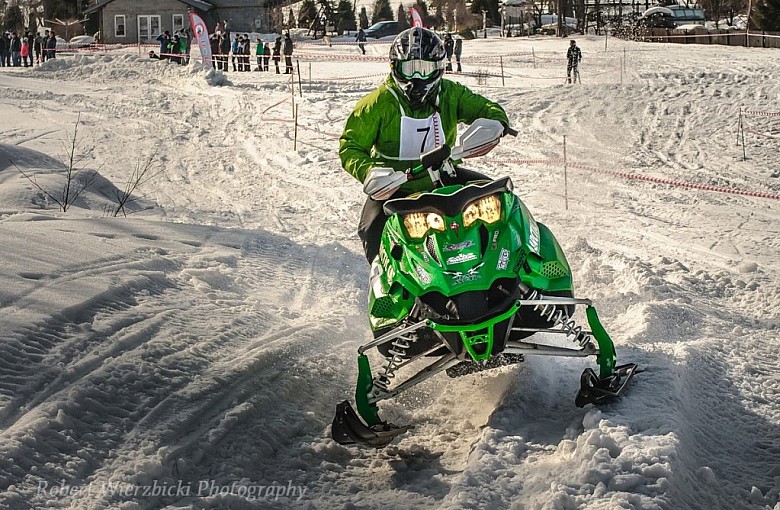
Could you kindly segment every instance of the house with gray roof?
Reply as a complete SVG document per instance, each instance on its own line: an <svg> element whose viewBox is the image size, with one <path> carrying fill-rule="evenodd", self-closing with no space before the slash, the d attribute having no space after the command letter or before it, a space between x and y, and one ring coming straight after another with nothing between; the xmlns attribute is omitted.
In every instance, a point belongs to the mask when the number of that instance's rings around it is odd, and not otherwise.
<svg viewBox="0 0 780 510"><path fill-rule="evenodd" d="M227 22L230 31L245 32L270 31L266 0L99 0L95 4L85 9L84 14L90 17L97 17L101 42L109 44L123 43L130 44L155 42L158 35L167 30L172 34L176 31L190 26L189 13L193 11L202 17L211 32L218 22Z"/></svg>

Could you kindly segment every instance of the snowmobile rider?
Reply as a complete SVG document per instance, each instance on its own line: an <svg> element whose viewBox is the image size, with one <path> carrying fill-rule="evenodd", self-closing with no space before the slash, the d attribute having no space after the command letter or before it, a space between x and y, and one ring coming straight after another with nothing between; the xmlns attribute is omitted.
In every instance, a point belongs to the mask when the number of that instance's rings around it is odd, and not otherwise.
<svg viewBox="0 0 780 510"><path fill-rule="evenodd" d="M340 142L339 154L343 168L364 184L363 191L369 195L363 208L358 230L369 264L378 254L382 231L387 219L383 209L384 201L432 189L433 185L427 172L408 180L402 178L406 171L420 165L420 155L446 143L451 147L455 146L458 123L471 123L482 117L501 123L506 130L509 125L508 117L500 105L470 91L465 85L442 78L447 62L444 44L434 32L419 26L402 31L393 41L390 51L391 73L382 85L359 101L346 123ZM470 181L490 178L475 171L458 168L456 178L442 177L445 184L464 184Z"/></svg>

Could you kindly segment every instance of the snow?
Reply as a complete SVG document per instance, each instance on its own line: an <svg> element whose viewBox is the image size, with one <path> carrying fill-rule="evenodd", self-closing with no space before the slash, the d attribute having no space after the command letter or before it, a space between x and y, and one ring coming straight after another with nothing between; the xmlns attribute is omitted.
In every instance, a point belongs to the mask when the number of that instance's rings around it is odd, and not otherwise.
<svg viewBox="0 0 780 510"><path fill-rule="evenodd" d="M564 86L566 39L520 38L464 41L464 74L451 77L502 103L520 133L471 166L498 177L508 174L535 217L555 231L573 268L578 296L592 298L617 347L618 360L644 366L622 399L598 408L573 406L580 373L591 361L530 357L521 365L455 379L438 376L381 407L388 420L418 426L382 451L341 447L328 437L335 404L354 393L356 347L369 339L365 310L368 270L355 231L363 199L360 185L340 169L336 140L354 103L384 80L388 42L368 43L366 58L352 45L299 44L302 98L282 74L208 72L197 64L182 67L146 58L135 51L60 57L39 67L0 70L0 112L4 121L0 163L0 508L157 509L261 508L780 509L780 314L780 202L736 191L780 195L777 140L778 116L744 114L746 154L736 143L740 109L777 113L780 95L780 62L772 49L623 42L582 36L582 86ZM78 148L99 178L65 213L20 174L23 169L56 196L63 183L62 161L78 118ZM154 177L137 191L123 216L110 213L135 168L151 159ZM565 186L562 161L564 136L569 166ZM297 142L292 117L292 97L298 108ZM687 187L684 183L718 186L719 192Z"/></svg>

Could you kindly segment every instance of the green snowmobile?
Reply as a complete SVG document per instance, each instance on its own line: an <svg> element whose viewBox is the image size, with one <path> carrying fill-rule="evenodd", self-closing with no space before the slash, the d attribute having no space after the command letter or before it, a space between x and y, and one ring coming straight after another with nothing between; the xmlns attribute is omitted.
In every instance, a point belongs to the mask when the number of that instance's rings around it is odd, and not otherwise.
<svg viewBox="0 0 780 510"><path fill-rule="evenodd" d="M463 133L457 147L441 146L422 156L422 165L411 172L429 171L435 190L385 202L384 210L389 217L383 232L380 251L370 270L369 318L374 340L358 348L358 373L355 400L357 412L348 400L337 405L331 431L333 439L341 444L363 444L381 448L412 427L391 425L379 418L377 403L394 397L442 371L456 377L523 361L526 355L595 357L599 373L587 367L581 375L581 387L575 398L575 405L598 404L620 394L637 370L636 363L617 366L614 346L589 299L574 298L571 271L563 251L548 227L536 221L523 203L513 192L510 178L447 186L442 185L442 172L454 173L454 161L483 154L497 144L503 132L490 123L484 125L478 120ZM381 370L373 373L366 352L375 347L385 359ZM572 318L576 306L584 306L590 331L577 324ZM536 342L540 332L557 333L564 342ZM402 370L423 364L421 369L401 382L392 384Z"/></svg>

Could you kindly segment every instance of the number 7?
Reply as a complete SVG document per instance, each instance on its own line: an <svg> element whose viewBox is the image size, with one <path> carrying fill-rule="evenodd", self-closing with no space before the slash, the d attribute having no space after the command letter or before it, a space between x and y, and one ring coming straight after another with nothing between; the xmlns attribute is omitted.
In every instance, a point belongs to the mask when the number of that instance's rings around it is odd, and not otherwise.
<svg viewBox="0 0 780 510"><path fill-rule="evenodd" d="M423 128L419 128L416 130L418 133L423 132L425 132L421 146L420 152L422 153L424 150L426 145L427 137L430 131L430 126Z"/></svg>

